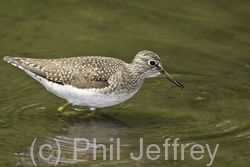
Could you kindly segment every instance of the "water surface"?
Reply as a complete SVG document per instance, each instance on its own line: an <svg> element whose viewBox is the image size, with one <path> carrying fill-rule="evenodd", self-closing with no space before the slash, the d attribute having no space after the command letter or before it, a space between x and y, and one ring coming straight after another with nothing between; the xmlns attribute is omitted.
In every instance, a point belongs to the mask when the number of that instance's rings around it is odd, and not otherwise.
<svg viewBox="0 0 250 167"><path fill-rule="evenodd" d="M135 54L141 50L151 50L157 53L161 58L165 69L184 85L185 89L181 90L164 78L155 78L147 79L141 89L134 97L119 105L101 109L100 112L124 123L124 131L117 127L120 133L137 135L124 137L132 140L133 151L138 150L140 137L144 138L144 152L149 144L157 144L162 149L158 160L149 160L145 153L142 160L134 161L126 154L121 161L105 161L101 160L75 163L71 166L76 166L83 163L88 166L205 166L211 161L205 144L209 144L212 151L219 144L212 166L249 166L250 152L250 122L249 106L250 102L249 81L250 63L249 59L250 51L250 24L249 20L250 10L250 3L244 0L236 1L198 1L194 0L182 1L118 1L112 0L98 1L65 0L61 1L0 1L0 39L1 57L6 55L23 57L46 58L55 58L92 55L99 55L119 58L130 63ZM48 92L37 82L20 70L1 60L0 106L0 162L1 166L14 166L22 163L16 156L20 153L26 152L36 137L41 143L50 137L55 137L61 135L67 136L75 126L81 132L76 120L64 121L57 112L58 106L63 105L65 101ZM164 159L164 149L162 145L169 137L171 145L175 139L179 138L179 144L190 143L185 153L185 159L181 161L180 147L176 161L174 159L174 152L170 147L168 160ZM193 144L201 144L205 148L202 160L194 160L188 152ZM63 133L62 127L68 131ZM107 133L112 137L116 137L111 133ZM33 164L23 163L28 166ZM196 157L202 154L196 153ZM102 130L103 126L99 125Z"/></svg>

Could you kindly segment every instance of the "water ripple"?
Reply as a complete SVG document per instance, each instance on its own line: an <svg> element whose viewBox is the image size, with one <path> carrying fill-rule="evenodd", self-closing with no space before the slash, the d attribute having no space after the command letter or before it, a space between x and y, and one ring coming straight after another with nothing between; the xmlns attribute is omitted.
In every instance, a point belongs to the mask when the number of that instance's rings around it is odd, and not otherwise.
<svg viewBox="0 0 250 167"><path fill-rule="evenodd" d="M227 120L229 121L225 121L216 125L215 127L221 127L226 125L230 123L232 121Z"/></svg>
<svg viewBox="0 0 250 167"><path fill-rule="evenodd" d="M229 132L235 130L237 127L238 129L238 126L234 126L230 128L229 128L223 131L225 132Z"/></svg>
<svg viewBox="0 0 250 167"><path fill-rule="evenodd" d="M235 137L244 137L248 135L250 135L250 131L248 132L246 132L241 134Z"/></svg>

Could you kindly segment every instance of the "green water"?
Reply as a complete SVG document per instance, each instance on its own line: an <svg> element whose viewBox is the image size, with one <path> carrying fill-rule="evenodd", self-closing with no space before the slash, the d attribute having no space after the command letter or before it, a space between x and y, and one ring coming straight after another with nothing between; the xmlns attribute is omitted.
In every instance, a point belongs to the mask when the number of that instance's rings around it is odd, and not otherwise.
<svg viewBox="0 0 250 167"><path fill-rule="evenodd" d="M144 151L149 144L158 144L161 148L160 158L154 161L147 158L145 153L142 160L125 163L113 163L101 160L85 163L76 163L71 166L85 165L90 166L206 166L211 161L206 147L201 161L192 159L189 153L191 146L187 147L184 161L180 157L180 148L178 148L178 159L174 161L173 148L169 149L169 160L164 160L163 144L167 138L171 138L171 144L177 137L179 145L183 143L209 144L213 153L216 144L220 144L211 166L222 167L249 166L250 158L250 86L249 82L250 66L250 2L245 0L200 1L194 0L125 1L107 0L103 1L63 0L50 1L46 0L36 1L16 1L0 0L0 55L41 58L57 58L90 55L99 55L119 58L130 63L136 53L145 49L154 51L161 57L164 68L186 87L181 90L164 78L155 78L147 79L138 93L133 97L122 104L107 108L100 109L101 112L127 124L130 128L131 133L142 133L144 140ZM21 152L31 145L34 138L43 138L49 135L61 133L62 119L55 110L66 101L48 92L42 86L19 69L0 60L1 81L0 86L0 166L15 166L14 153ZM139 136L134 135L134 147L139 146ZM203 154L196 153L196 158Z"/></svg>

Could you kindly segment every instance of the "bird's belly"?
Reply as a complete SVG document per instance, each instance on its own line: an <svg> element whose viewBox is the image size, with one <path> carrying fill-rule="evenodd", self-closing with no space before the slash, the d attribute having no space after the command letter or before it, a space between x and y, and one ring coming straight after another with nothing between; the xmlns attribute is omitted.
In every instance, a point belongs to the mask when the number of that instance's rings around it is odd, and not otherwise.
<svg viewBox="0 0 250 167"><path fill-rule="evenodd" d="M124 101L133 96L133 94L123 94L109 93L103 94L99 93L97 89L81 89L73 87L69 85L59 85L54 83L53 82L49 88L47 86L47 89L60 97L64 98L65 99L70 103L74 105L87 106L95 108L99 108L111 106L118 104Z"/></svg>
<svg viewBox="0 0 250 167"><path fill-rule="evenodd" d="M136 92L131 93L127 94L123 93L113 93L115 92L107 93L103 94L98 91L99 90L94 88L90 89L82 89L74 87L70 85L62 85L49 81L46 79L32 73L28 71L24 71L27 73L32 77L38 81L49 91L62 98L67 100L70 103L74 105L85 106L96 108L99 108L111 106L118 104L128 99L133 96Z"/></svg>

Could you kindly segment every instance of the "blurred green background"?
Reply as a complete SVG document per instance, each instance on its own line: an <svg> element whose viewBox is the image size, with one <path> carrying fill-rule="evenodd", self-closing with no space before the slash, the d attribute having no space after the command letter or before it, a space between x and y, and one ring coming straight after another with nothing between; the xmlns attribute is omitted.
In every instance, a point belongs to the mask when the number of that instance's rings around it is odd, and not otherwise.
<svg viewBox="0 0 250 167"><path fill-rule="evenodd" d="M118 58L130 63L135 54L142 50L150 50L158 54L161 58L165 69L184 85L185 89L181 90L164 78L155 78L147 79L138 93L133 97L122 104L107 108L100 109L100 113L105 113L122 121L131 126L133 131L142 133L147 143L163 144L166 136L173 138L179 137L181 143L189 143L210 144L213 150L216 144L220 144L212 166L222 167L249 166L250 160L250 90L249 78L250 70L250 1L244 0L223 0L219 1L177 0L173 1L167 0L150 1L146 0L129 1L117 0L50 0L33 1L29 0L16 1L0 0L0 55L40 58L57 58L78 56L97 55ZM58 106L62 105L65 101L48 92L37 82L20 70L0 60L1 81L0 86L0 166L13 166L17 164L13 159L13 153L22 151L23 147L29 146L35 138L43 137L50 133L58 133L62 122L56 110ZM161 159L144 164L131 163L136 166L205 166L211 161L206 150L203 160L196 161L190 158L182 161L172 159L168 161ZM101 162L86 163L87 166L108 166Z"/></svg>

